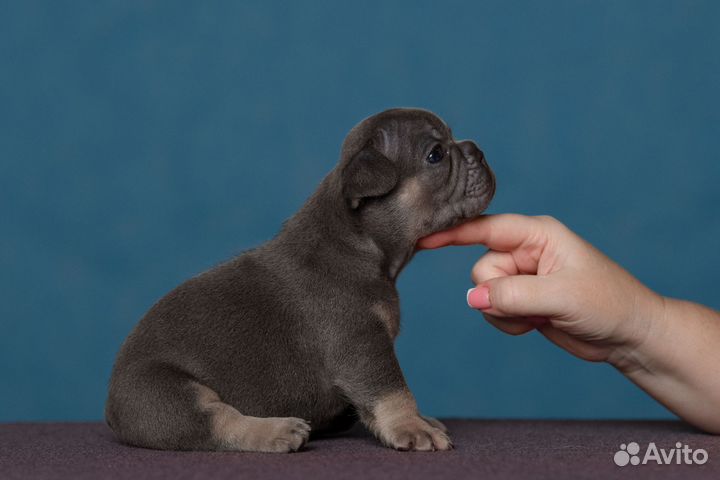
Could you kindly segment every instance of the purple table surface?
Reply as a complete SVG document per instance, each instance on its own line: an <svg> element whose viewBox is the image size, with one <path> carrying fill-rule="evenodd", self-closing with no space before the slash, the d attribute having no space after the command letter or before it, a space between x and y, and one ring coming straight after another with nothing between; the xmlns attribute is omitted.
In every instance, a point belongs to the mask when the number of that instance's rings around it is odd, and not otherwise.
<svg viewBox="0 0 720 480"><path fill-rule="evenodd" d="M171 452L135 448L118 443L109 429L103 423L32 423L0 424L0 479L254 479L409 479L546 478L550 479L629 478L675 479L720 478L720 437L704 434L678 421L470 420L446 420L456 448L448 452L398 452L385 448L359 427L344 436L312 440L302 451L291 454L270 454L223 452ZM614 459L622 444L628 445L634 441L641 447L638 457L641 461L650 443L670 454L678 441L697 452L697 460L703 460L699 448L708 452L705 464L676 464L675 456L670 464L659 464L651 459L647 464L616 466Z"/></svg>

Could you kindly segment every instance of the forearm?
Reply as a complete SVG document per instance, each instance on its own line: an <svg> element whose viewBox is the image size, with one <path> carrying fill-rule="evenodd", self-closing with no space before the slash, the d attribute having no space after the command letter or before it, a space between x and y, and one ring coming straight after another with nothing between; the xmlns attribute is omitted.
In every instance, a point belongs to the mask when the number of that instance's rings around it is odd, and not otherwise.
<svg viewBox="0 0 720 480"><path fill-rule="evenodd" d="M720 313L701 305L674 299L665 299L663 311L654 318L644 340L638 345L616 355L611 362L632 381L684 420L707 432L720 434Z"/></svg>

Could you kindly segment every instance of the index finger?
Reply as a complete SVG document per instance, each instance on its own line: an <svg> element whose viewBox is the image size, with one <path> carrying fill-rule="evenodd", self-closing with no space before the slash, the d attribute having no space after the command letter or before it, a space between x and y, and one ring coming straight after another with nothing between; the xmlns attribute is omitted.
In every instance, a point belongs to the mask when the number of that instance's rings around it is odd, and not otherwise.
<svg viewBox="0 0 720 480"><path fill-rule="evenodd" d="M476 219L445 231L439 232L423 238L418 243L418 249L434 249L446 246L452 246L482 244L492 250L503 251L511 251L516 249L526 241L539 233L542 227L539 218L516 214L497 214L495 215L484 215Z"/></svg>

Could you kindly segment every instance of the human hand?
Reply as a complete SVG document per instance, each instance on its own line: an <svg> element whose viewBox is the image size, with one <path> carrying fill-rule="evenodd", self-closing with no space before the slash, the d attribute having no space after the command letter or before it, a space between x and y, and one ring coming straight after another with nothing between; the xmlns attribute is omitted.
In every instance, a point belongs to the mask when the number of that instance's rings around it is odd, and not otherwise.
<svg viewBox="0 0 720 480"><path fill-rule="evenodd" d="M484 216L456 228L426 237L417 244L419 249L432 249L450 245L482 244L490 249L472 268L472 280L477 286L468 292L468 305L480 310L489 322L506 333L517 335L536 329L551 341L580 358L592 361L607 361L621 368L631 352L644 341L655 322L663 319L664 299L644 286L633 276L555 219L550 217L532 217L510 214Z"/></svg>

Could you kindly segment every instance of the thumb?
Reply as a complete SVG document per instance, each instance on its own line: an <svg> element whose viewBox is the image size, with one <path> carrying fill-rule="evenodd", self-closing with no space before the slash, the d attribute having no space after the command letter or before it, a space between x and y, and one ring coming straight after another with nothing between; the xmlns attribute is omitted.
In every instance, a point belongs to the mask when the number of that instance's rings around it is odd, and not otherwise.
<svg viewBox="0 0 720 480"><path fill-rule="evenodd" d="M481 309L484 313L499 317L549 317L561 314L562 302L552 279L548 277L532 275L512 275L487 280L467 294L469 306Z"/></svg>

